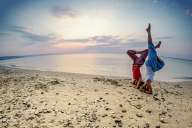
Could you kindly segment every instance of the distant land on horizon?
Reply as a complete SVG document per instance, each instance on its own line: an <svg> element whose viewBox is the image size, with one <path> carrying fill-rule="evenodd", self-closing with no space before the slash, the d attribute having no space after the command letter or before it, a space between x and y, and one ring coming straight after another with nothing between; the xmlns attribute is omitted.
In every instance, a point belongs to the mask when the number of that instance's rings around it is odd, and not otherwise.
<svg viewBox="0 0 192 128"><path fill-rule="evenodd" d="M0 61L3 60L14 59L27 57L42 56L51 55L55 55L70 54L121 54L119 53L48 53L46 54L39 54L25 55L11 56L0 56ZM181 58L177 57L179 58L175 57L167 56L161 56L164 58L168 58L180 60L188 61L192 61L191 59Z"/></svg>

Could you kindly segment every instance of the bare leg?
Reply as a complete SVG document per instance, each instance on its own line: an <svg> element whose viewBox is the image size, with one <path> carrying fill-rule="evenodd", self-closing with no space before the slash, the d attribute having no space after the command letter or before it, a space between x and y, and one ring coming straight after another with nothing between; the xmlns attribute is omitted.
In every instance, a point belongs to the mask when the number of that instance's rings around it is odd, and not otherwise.
<svg viewBox="0 0 192 128"><path fill-rule="evenodd" d="M151 80L147 80L145 84L140 86L139 89L141 91L148 94L152 94L152 86L151 85L152 81Z"/></svg>
<svg viewBox="0 0 192 128"><path fill-rule="evenodd" d="M151 28L151 25L149 24L146 30L148 34L148 43L152 43Z"/></svg>
<svg viewBox="0 0 192 128"><path fill-rule="evenodd" d="M135 86L134 87L134 88L139 89L140 89L140 87L144 85L144 81L143 83L142 79L139 79L139 80Z"/></svg>
<svg viewBox="0 0 192 128"><path fill-rule="evenodd" d="M137 86L138 80L134 79L133 79L131 83L132 83L134 88L135 88L136 84Z"/></svg>
<svg viewBox="0 0 192 128"><path fill-rule="evenodd" d="M152 86L151 86L152 81L151 80L148 80L146 81L146 84L144 88L146 90L144 92L148 94L152 94ZM153 46L153 43L152 43L152 36L151 36L151 25L149 23L148 28L146 30L148 34L148 46L151 45L151 42ZM150 55L148 54L148 57L150 57ZM161 44L160 42L159 44ZM150 51L148 53L150 52ZM149 50L149 49L148 49Z"/></svg>
<svg viewBox="0 0 192 128"><path fill-rule="evenodd" d="M136 51L132 50L128 50L127 52L128 56L132 59L133 63L134 65L135 63L138 58L136 55ZM133 88L136 84L137 86L138 80L134 79L132 80Z"/></svg>

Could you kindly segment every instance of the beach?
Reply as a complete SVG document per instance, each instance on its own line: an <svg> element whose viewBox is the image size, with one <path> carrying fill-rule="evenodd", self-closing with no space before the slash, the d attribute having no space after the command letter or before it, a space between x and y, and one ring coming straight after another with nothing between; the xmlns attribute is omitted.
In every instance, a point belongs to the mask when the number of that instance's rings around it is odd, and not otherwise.
<svg viewBox="0 0 192 128"><path fill-rule="evenodd" d="M178 82L167 82L155 81L153 84L153 95L143 93L138 90L133 88L131 82L131 78L121 77L114 77L97 75L93 75L45 71L31 70L27 70L2 66L0 66L0 128L62 128L64 127L69 128L110 128L114 127L133 128L192 128L192 81Z"/></svg>

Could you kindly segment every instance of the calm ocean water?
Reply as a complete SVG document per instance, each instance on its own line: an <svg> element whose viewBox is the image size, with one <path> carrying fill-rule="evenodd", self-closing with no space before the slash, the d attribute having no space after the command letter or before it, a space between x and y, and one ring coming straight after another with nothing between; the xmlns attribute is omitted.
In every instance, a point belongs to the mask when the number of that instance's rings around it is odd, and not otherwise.
<svg viewBox="0 0 192 128"><path fill-rule="evenodd" d="M79 73L90 74L99 75L116 76L131 77L131 66L132 62L126 54L65 54L61 55L47 55L37 56L27 57L12 59L4 60L0 61L0 65L2 65L26 69L34 69L44 71L53 71L66 72ZM163 58L164 62L165 60L166 65L161 71L157 72L155 78L156 80L169 81L173 81L188 80L192 79L192 61L184 60L169 58ZM142 74L144 78L145 76L145 64L142 68Z"/></svg>

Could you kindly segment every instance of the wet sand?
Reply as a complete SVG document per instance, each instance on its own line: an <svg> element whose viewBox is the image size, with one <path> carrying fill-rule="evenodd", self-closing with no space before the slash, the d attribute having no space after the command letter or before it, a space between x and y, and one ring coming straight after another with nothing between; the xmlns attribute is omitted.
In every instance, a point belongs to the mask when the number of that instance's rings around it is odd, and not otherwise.
<svg viewBox="0 0 192 128"><path fill-rule="evenodd" d="M144 94L138 90L133 88L131 83L131 79L123 78L77 74L70 73L48 72L39 71L8 68L0 66L0 128L64 128L62 127L71 128L116 128L120 127L127 128L192 128L192 82L159 82L157 81L153 83L153 95Z"/></svg>

